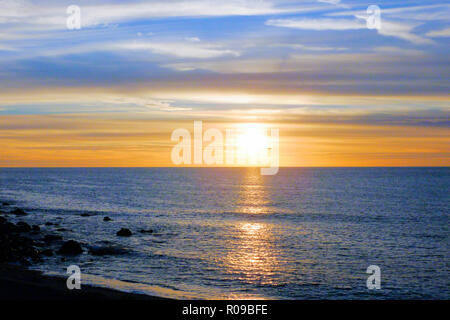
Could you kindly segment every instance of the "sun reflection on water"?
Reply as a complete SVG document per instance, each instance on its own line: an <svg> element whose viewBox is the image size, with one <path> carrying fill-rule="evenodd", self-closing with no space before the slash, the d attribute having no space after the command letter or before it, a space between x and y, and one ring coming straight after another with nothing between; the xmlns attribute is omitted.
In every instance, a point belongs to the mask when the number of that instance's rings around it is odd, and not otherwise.
<svg viewBox="0 0 450 320"><path fill-rule="evenodd" d="M250 214L258 214L269 213L270 209L268 206L270 202L268 192L264 183L264 176L261 175L258 168L252 168L248 167L250 168L246 168L242 183L241 184L239 195L239 198L237 202L237 212L241 213Z"/></svg>
<svg viewBox="0 0 450 320"><path fill-rule="evenodd" d="M226 270L241 281L250 282L255 282L261 284L276 284L276 274L279 270L279 266L273 245L274 241L273 236L273 225L259 220L255 221L256 215L268 212L267 204L269 203L269 196L265 187L263 178L257 168L247 168L244 175L237 203L237 212L247 214L253 219L245 219L235 223L232 239L228 253L225 259Z"/></svg>
<svg viewBox="0 0 450 320"><path fill-rule="evenodd" d="M225 262L229 271L237 276L239 280L250 282L258 282L268 284L273 283L272 276L276 268L277 262L272 253L271 243L270 239L271 235L271 227L267 224L245 222L237 225L235 246L228 254Z"/></svg>

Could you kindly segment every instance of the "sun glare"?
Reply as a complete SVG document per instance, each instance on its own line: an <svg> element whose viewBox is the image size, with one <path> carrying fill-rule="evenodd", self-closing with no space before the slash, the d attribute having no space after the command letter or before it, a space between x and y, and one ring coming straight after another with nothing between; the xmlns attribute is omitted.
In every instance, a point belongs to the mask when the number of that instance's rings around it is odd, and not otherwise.
<svg viewBox="0 0 450 320"><path fill-rule="evenodd" d="M269 139L267 129L264 125L260 124L251 123L249 124L241 125L238 129L238 133L236 139L236 145L238 156L246 159L247 165L256 165L263 164L267 161L268 157Z"/></svg>

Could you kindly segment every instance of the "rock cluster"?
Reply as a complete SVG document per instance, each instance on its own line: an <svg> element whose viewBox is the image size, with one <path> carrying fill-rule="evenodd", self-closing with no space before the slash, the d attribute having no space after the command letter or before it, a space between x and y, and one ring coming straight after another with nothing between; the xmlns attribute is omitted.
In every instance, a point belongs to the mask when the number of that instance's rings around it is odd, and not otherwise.
<svg viewBox="0 0 450 320"><path fill-rule="evenodd" d="M40 226L35 224L31 225L23 221L19 221L14 224L8 220L11 215L18 217L29 215L25 211L19 208L15 208L9 203L3 201L0 205L4 211L0 210L0 263L6 262L21 263L27 265L33 262L41 261L45 257L51 257L56 253L63 256L62 261L66 260L66 256L83 254L83 246L87 247L90 254L96 256L126 254L127 250L121 247L113 246L109 245L105 246L95 246L83 245L74 240L64 240L62 235L54 232L55 230L59 232L71 231L65 228L57 227L60 223L50 222L43 223L44 227L42 231ZM122 228L115 234L120 237L129 237L133 235L132 231L126 228ZM145 234L153 234L155 231L142 229L138 232ZM110 217L106 216L102 220L106 222L113 221ZM89 213L84 213L79 216L86 217L94 216ZM47 227L54 228L51 233Z"/></svg>

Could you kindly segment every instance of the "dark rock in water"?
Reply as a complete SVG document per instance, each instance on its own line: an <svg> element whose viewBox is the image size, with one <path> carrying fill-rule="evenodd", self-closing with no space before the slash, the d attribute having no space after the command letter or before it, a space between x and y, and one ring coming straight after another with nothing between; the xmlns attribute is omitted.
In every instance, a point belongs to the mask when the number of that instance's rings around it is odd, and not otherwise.
<svg viewBox="0 0 450 320"><path fill-rule="evenodd" d="M108 216L104 217L103 221L111 221L113 220L109 217Z"/></svg>
<svg viewBox="0 0 450 320"><path fill-rule="evenodd" d="M52 242L57 240L61 240L63 239L62 236L58 235L45 235L43 239L46 242Z"/></svg>
<svg viewBox="0 0 450 320"><path fill-rule="evenodd" d="M47 226L51 226L56 225L54 223L50 222L46 222L45 225Z"/></svg>
<svg viewBox="0 0 450 320"><path fill-rule="evenodd" d="M28 214L27 213L21 209L20 208L16 208L16 209L9 213L16 215L24 216Z"/></svg>
<svg viewBox="0 0 450 320"><path fill-rule="evenodd" d="M34 244L36 247L42 247L47 246L47 243L40 241L35 241Z"/></svg>
<svg viewBox="0 0 450 320"><path fill-rule="evenodd" d="M31 266L31 264L27 259L23 258L21 258L20 261L19 261L22 266Z"/></svg>
<svg viewBox="0 0 450 320"><path fill-rule="evenodd" d="M40 231L40 227L37 225L32 225L32 230L36 232Z"/></svg>
<svg viewBox="0 0 450 320"><path fill-rule="evenodd" d="M41 250L41 254L48 257L53 256L53 251L50 249L46 249L42 251Z"/></svg>
<svg viewBox="0 0 450 320"><path fill-rule="evenodd" d="M146 230L142 229L141 228L140 233L145 233L152 234L153 232L153 230L152 229Z"/></svg>
<svg viewBox="0 0 450 320"><path fill-rule="evenodd" d="M25 224L19 223L15 225L9 222L4 223L0 224L0 262L14 262L25 263L29 262L28 259L35 261L39 261L39 252L34 246L34 242L31 238L24 237L18 234Z"/></svg>
<svg viewBox="0 0 450 320"><path fill-rule="evenodd" d="M82 253L83 251L80 244L76 241L72 240L68 240L70 241L66 241L62 246L59 251L60 254L71 255L77 255Z"/></svg>
<svg viewBox="0 0 450 320"><path fill-rule="evenodd" d="M92 216L92 215L88 213L84 213L79 215L82 217L88 217Z"/></svg>
<svg viewBox="0 0 450 320"><path fill-rule="evenodd" d="M4 222L6 223L0 224L0 234L5 234L18 233L17 226L12 223L8 222Z"/></svg>
<svg viewBox="0 0 450 320"><path fill-rule="evenodd" d="M29 232L33 229L26 223L21 221L16 224L17 230L19 232Z"/></svg>
<svg viewBox="0 0 450 320"><path fill-rule="evenodd" d="M11 204L7 202L2 202L2 206L10 206Z"/></svg>
<svg viewBox="0 0 450 320"><path fill-rule="evenodd" d="M61 232L69 231L65 228L59 228L57 229L56 230L56 231Z"/></svg>
<svg viewBox="0 0 450 320"><path fill-rule="evenodd" d="M125 254L126 252L126 250L122 248L118 247L109 246L103 247L97 246L93 246L89 249L89 253L95 256L115 255Z"/></svg>
<svg viewBox="0 0 450 320"><path fill-rule="evenodd" d="M132 233L129 229L123 228L116 233L117 236L128 237L132 235Z"/></svg>

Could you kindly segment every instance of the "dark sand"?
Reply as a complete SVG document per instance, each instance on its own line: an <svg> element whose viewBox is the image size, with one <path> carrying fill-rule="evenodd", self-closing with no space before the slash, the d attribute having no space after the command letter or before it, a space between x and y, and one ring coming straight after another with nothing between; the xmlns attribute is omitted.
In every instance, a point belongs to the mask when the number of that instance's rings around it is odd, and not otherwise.
<svg viewBox="0 0 450 320"><path fill-rule="evenodd" d="M102 300L167 300L167 299L145 295L127 293L105 288L94 287L81 284L81 290L68 290L66 286L66 279L62 278L46 276L37 271L29 270L23 267L4 263L0 263L0 300L33 300L37 301L50 300L68 301L69 300L93 300L97 301Z"/></svg>

